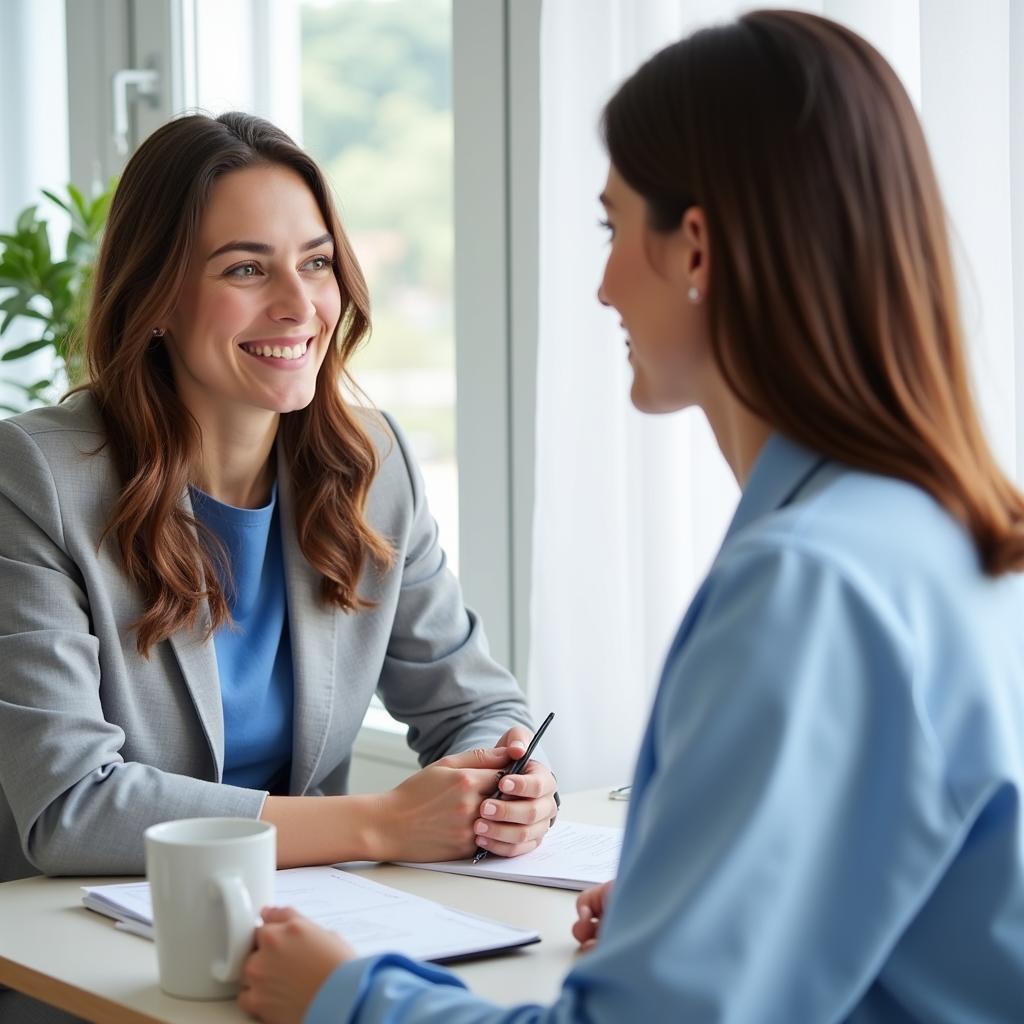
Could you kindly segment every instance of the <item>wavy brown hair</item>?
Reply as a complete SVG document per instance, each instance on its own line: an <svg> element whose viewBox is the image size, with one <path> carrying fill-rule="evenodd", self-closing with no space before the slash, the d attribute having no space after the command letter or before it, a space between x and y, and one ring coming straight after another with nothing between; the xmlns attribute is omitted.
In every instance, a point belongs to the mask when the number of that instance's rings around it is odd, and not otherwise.
<svg viewBox="0 0 1024 1024"><path fill-rule="evenodd" d="M368 606L357 594L357 583L369 560L381 569L391 564L393 549L366 523L363 506L379 464L376 449L341 393L349 357L369 331L369 302L364 278L336 212L329 187L315 162L279 129L263 119L239 112L214 118L196 114L175 119L154 132L132 156L116 189L95 270L93 298L85 330L88 389L97 401L106 429L107 445L124 485L105 528L119 543L123 570L144 594L146 610L134 627L139 651L147 656L153 645L197 623L204 600L210 604L209 634L231 618L217 570L219 552L183 502L200 439L197 423L178 397L163 343L153 337L153 325L166 323L181 295L213 183L225 173L260 165L279 165L297 173L311 190L336 246L335 274L341 291L341 316L317 379L314 399L307 408L282 415L279 431L292 476L298 544L309 563L322 574L322 600L348 612Z"/></svg>
<svg viewBox="0 0 1024 1024"><path fill-rule="evenodd" d="M611 162L623 179L645 199L650 229L674 231L690 206L702 208L708 227L711 267L707 299L714 359L735 396L777 430L813 450L854 467L911 481L927 491L969 529L987 574L1024 569L1024 498L999 468L986 441L971 393L943 204L919 119L895 72L867 41L831 20L798 12L756 11L726 25L701 31L657 53L622 85L606 106L601 126Z"/></svg>

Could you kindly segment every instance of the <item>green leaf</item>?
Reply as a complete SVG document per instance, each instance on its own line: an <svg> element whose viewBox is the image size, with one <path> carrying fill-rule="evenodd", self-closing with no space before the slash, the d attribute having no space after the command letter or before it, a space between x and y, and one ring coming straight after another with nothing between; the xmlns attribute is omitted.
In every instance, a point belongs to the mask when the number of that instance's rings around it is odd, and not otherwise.
<svg viewBox="0 0 1024 1024"><path fill-rule="evenodd" d="M4 402L0 402L0 410L13 414L17 414L25 411L24 409L12 406Z"/></svg>
<svg viewBox="0 0 1024 1024"><path fill-rule="evenodd" d="M44 282L52 264L48 230L46 222L38 222L32 236L32 245L33 263L36 274L40 282Z"/></svg>
<svg viewBox="0 0 1024 1024"><path fill-rule="evenodd" d="M47 379L39 381L25 389L27 397L32 400L38 400L42 398L45 391L52 386L52 381Z"/></svg>
<svg viewBox="0 0 1024 1024"><path fill-rule="evenodd" d="M4 276L15 278L21 287L31 286L33 276L30 258L26 253L19 249L8 248L5 252L2 264Z"/></svg>
<svg viewBox="0 0 1024 1024"><path fill-rule="evenodd" d="M52 264L43 280L44 284L47 288L58 289L66 285L77 270L76 264L71 260L65 260Z"/></svg>
<svg viewBox="0 0 1024 1024"><path fill-rule="evenodd" d="M2 323L0 323L0 336L4 335L12 322L20 316L39 320L47 322L47 317L33 310L27 308L19 310L7 312Z"/></svg>
<svg viewBox="0 0 1024 1024"><path fill-rule="evenodd" d="M96 256L96 246L94 241L81 235L76 231L69 232L66 253L67 259L73 261L78 271L83 271L94 263Z"/></svg>
<svg viewBox="0 0 1024 1024"><path fill-rule="evenodd" d="M112 199L112 195L108 193L100 196L95 200L89 212L88 222L89 232L89 237L94 238L98 235L106 221Z"/></svg>
<svg viewBox="0 0 1024 1024"><path fill-rule="evenodd" d="M16 230L18 233L30 231L35 221L36 204L24 209L19 215L16 222Z"/></svg>
<svg viewBox="0 0 1024 1024"><path fill-rule="evenodd" d="M4 253L5 259L8 255L19 256L25 256L31 253L31 236L24 234L16 236L3 236L0 240L6 239L6 245Z"/></svg>
<svg viewBox="0 0 1024 1024"><path fill-rule="evenodd" d="M0 357L0 361L4 362L8 362L23 358L36 352L53 344L49 339L40 339L35 341L29 342L6 352Z"/></svg>
<svg viewBox="0 0 1024 1024"><path fill-rule="evenodd" d="M54 193L46 189L41 189L42 193L52 202L69 214L72 214L72 210L68 203L66 202Z"/></svg>
<svg viewBox="0 0 1024 1024"><path fill-rule="evenodd" d="M77 187L73 184L68 184L68 193L73 203L82 224L87 224L88 220L88 205L83 195Z"/></svg>
<svg viewBox="0 0 1024 1024"><path fill-rule="evenodd" d="M7 312L13 312L17 315L27 309L33 294L23 290L19 290L16 294L9 297L0 303L0 310Z"/></svg>

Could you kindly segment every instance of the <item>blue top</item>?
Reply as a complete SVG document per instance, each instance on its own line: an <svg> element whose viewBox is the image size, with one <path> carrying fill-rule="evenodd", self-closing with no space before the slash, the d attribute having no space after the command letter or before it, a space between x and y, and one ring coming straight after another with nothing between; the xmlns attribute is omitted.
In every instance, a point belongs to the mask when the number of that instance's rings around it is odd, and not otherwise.
<svg viewBox="0 0 1024 1024"><path fill-rule="evenodd" d="M248 788L287 791L287 771L291 761L293 716L293 678L280 524L275 486L268 506L258 509L237 508L220 502L196 488L190 489L196 517L219 538L227 553L232 577L224 585L234 624L220 627L214 637L223 708L225 742L223 783Z"/></svg>
<svg viewBox="0 0 1024 1024"><path fill-rule="evenodd" d="M391 955L355 961L332 973L311 1006L307 1022L571 1022L734 1022L744 1024L945 1022L1005 1024L1024 1017L1024 576L984 577L966 532L924 492L908 483L842 468L775 436L760 454L720 553L686 614L669 653L636 768L619 875L596 948L576 962L553 1007L498 1008L472 995L448 972Z"/></svg>

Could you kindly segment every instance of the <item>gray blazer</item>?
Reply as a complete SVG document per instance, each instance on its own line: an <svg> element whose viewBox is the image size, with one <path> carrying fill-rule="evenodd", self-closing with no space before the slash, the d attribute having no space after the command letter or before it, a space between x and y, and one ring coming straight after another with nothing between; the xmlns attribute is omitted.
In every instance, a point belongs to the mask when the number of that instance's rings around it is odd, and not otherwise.
<svg viewBox="0 0 1024 1024"><path fill-rule="evenodd" d="M99 540L121 484L105 449L103 425L92 397L80 392L60 405L0 420L0 882L33 874L132 874L144 871L142 830L162 820L194 816L257 816L266 793L223 785L223 718L214 645L202 640L203 623L154 647L148 660L139 656L129 625L143 613L142 598L121 572L116 539ZM422 480L398 428L387 418L368 413L366 422L383 461L368 498L368 520L396 549L395 566L388 574L366 573L358 591L377 606L349 615L323 605L318 598L320 577L304 559L297 544L288 468L279 447L277 466L294 679L292 794L345 793L353 741L375 689L393 715L409 726L408 740L424 765L449 752L492 744L509 726L530 721L515 680L490 658L481 624L463 605L459 584L448 570L424 496Z"/></svg>

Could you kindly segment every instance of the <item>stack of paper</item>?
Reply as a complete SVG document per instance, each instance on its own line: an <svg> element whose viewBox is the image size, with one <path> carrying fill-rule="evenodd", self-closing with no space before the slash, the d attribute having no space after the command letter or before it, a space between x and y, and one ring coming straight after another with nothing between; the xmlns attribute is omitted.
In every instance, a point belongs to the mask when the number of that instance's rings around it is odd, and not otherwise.
<svg viewBox="0 0 1024 1024"><path fill-rule="evenodd" d="M418 960L449 961L540 942L539 933L514 928L493 920L472 915L406 893L334 867L313 867L277 871L274 903L291 906L324 927L342 933L361 957L387 952L399 952ZM118 920L125 929L152 938L152 912L148 882L84 887L83 905Z"/></svg>
<svg viewBox="0 0 1024 1024"><path fill-rule="evenodd" d="M600 884L613 878L617 870L623 834L622 827L590 825L558 820L536 850L515 858L507 858L491 855L475 866L470 860L403 864L410 867L577 890Z"/></svg>

